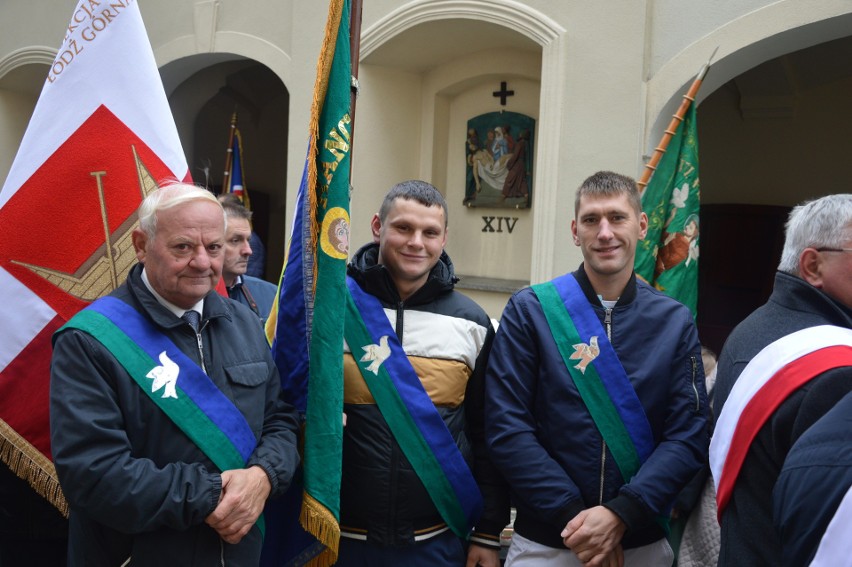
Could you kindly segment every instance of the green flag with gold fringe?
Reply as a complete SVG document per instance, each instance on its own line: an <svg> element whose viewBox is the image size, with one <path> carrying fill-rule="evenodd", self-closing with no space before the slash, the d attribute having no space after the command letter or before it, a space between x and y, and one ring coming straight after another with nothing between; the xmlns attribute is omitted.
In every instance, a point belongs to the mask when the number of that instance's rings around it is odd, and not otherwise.
<svg viewBox="0 0 852 567"><path fill-rule="evenodd" d="M292 500L279 515L267 505L268 532L261 566L307 565L323 567L334 564L338 556L343 425L343 319L346 297L345 273L348 255L351 122L350 0L330 0L329 15L317 71L311 115L307 156L296 204L293 228L277 297L266 326L274 358L281 374L283 397L304 415L302 474L281 500ZM300 507L297 526L288 507Z"/></svg>
<svg viewBox="0 0 852 567"><path fill-rule="evenodd" d="M697 312L698 280L700 184L699 180L698 145L695 105L691 105L658 165L642 197L642 207L649 220L647 235L637 246L635 269L637 275L658 289L689 307L695 317Z"/></svg>

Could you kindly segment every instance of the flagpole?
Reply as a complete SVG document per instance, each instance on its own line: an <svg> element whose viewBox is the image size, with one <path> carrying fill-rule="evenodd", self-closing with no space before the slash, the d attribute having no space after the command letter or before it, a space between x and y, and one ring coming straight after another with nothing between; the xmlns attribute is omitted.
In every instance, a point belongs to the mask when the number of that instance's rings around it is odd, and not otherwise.
<svg viewBox="0 0 852 567"><path fill-rule="evenodd" d="M709 68L712 60L718 50L718 45L706 63L703 65L686 94L683 95L683 99L677 111L673 116L660 141L647 164L640 179L637 183L639 190L640 196L643 194L654 172L662 157L665 153L670 142L690 106L694 101L698 91Z"/></svg>
<svg viewBox="0 0 852 567"><path fill-rule="evenodd" d="M350 115L350 165L352 162L352 150L354 150L354 134L356 103L360 88L358 81L359 64L360 54L360 41L362 17L362 0L352 0L351 6L350 23L350 48L351 70L351 92Z"/></svg>
<svg viewBox="0 0 852 567"><path fill-rule="evenodd" d="M226 161L223 176L223 183L220 191L220 195L224 195L230 192L231 175L233 170L233 144L235 135L237 119L236 110L232 115L229 133L229 136L226 153Z"/></svg>

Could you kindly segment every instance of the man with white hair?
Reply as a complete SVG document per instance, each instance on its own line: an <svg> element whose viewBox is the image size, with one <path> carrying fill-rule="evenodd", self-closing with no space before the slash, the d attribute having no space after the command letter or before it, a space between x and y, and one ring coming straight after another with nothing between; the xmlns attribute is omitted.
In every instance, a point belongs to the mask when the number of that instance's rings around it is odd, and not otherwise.
<svg viewBox="0 0 852 567"><path fill-rule="evenodd" d="M785 243L771 298L736 327L720 353L714 403L719 416L711 445L710 458L717 491L721 529L720 566L782 565L783 543L773 526L772 493L785 460L794 442L852 389L852 287L852 193L825 196L793 208L787 224Z"/></svg>
<svg viewBox="0 0 852 567"><path fill-rule="evenodd" d="M263 526L262 513L266 500L287 490L299 460L296 444L298 421L295 409L280 399L280 379L254 312L223 297L214 291L222 272L226 222L222 207L212 194L193 185L177 184L154 191L139 207L139 226L131 235L139 263L131 269L124 284L78 313L54 337L50 397L52 451L60 483L70 507L68 565L89 567L193 565L257 566L260 557Z"/></svg>

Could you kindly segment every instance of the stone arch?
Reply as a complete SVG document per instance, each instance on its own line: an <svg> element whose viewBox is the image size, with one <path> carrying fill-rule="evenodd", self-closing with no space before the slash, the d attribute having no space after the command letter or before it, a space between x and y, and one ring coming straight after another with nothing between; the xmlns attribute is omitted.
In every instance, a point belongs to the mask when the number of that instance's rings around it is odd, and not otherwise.
<svg viewBox="0 0 852 567"><path fill-rule="evenodd" d="M533 227L530 276L532 283L552 278L556 264L557 248L557 196L558 186L557 171L541 164L556 163L561 150L559 130L562 119L561 101L565 98L565 82L560 79L563 73L558 63L566 48L566 30L552 19L531 7L508 0L441 0L437 1L415 0L399 7L362 32L360 56L362 60L396 36L419 24L432 21L456 19L474 19L507 28L532 40L541 47L541 83L539 105L540 112L537 151L535 166L537 173L535 203L533 207ZM435 106L440 104L437 89L431 107L426 113L435 116ZM424 140L423 147L432 147L431 140Z"/></svg>
<svg viewBox="0 0 852 567"><path fill-rule="evenodd" d="M776 57L821 43L849 35L852 28L852 13L848 12L848 3L835 1L819 3L804 11L796 0L786 0L771 4L732 21L690 45L667 63L648 81L647 124L644 145L647 155L652 151L697 73L718 46L718 52L696 98L697 105L722 85L746 71Z"/></svg>

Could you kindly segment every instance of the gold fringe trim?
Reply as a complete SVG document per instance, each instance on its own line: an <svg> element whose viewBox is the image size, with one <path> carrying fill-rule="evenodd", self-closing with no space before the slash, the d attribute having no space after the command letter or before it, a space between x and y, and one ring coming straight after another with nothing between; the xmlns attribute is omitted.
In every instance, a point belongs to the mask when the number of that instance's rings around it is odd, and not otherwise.
<svg viewBox="0 0 852 567"><path fill-rule="evenodd" d="M312 567L329 567L336 562L338 555L338 548L340 536L340 528L337 520L331 512L317 500L304 492L300 518L300 522L304 529L313 535L326 549L307 564Z"/></svg>
<svg viewBox="0 0 852 567"><path fill-rule="evenodd" d="M31 444L17 433L4 421L0 418L0 458L17 476L26 481L35 491L58 509L61 514L67 518L69 513L68 505L58 481L54 464Z"/></svg>
<svg viewBox="0 0 852 567"><path fill-rule="evenodd" d="M319 119L328 89L332 63L336 47L336 41L343 10L344 0L332 0L330 4L325 33L317 65L317 74L314 90L309 127L310 137L308 154L309 158L306 200L308 199L310 214L310 249L313 253L313 289L311 294L315 294L318 271L316 251L319 232L319 223L316 217L317 205L317 180L318 174L316 166Z"/></svg>

